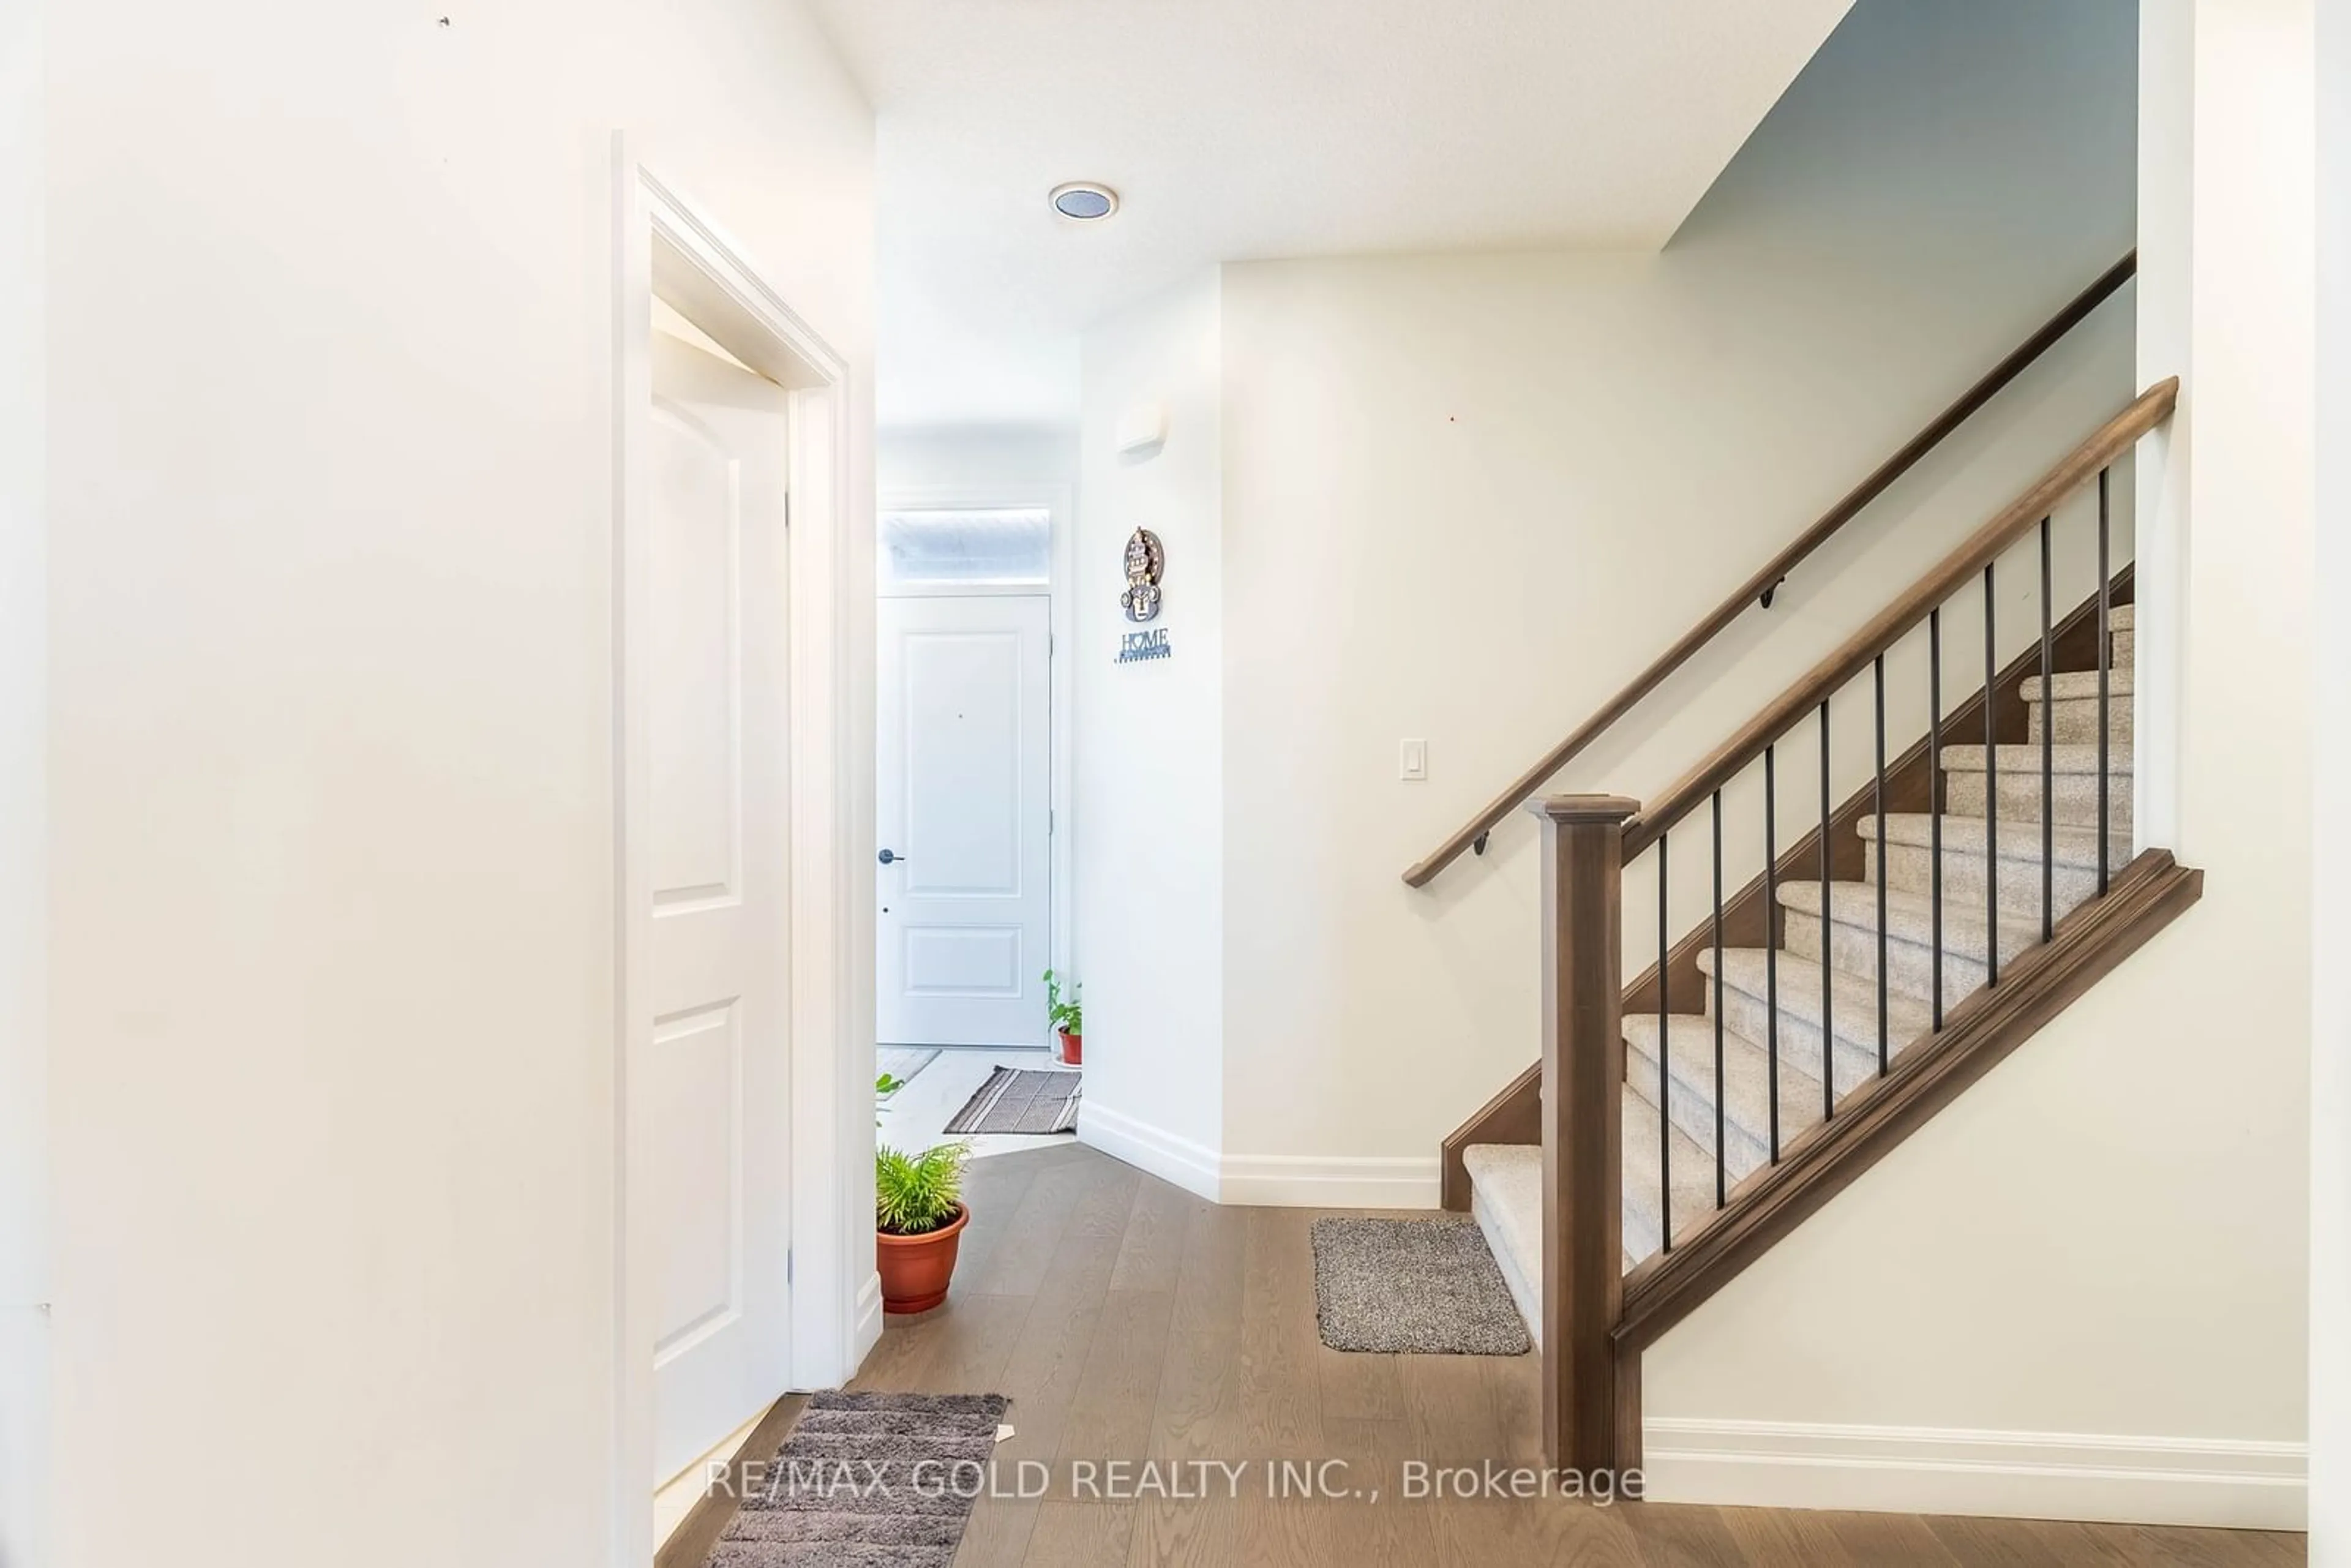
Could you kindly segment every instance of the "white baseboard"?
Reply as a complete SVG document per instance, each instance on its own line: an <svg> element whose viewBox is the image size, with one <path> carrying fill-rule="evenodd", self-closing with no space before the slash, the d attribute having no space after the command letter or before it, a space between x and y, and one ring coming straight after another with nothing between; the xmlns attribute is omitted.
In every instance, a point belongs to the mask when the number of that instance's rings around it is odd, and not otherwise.
<svg viewBox="0 0 2351 1568"><path fill-rule="evenodd" d="M1726 1505L1935 1513L2290 1531L2306 1529L2306 1445L2293 1443L1652 1417L1645 1423L1646 1495L1655 1500Z"/></svg>
<svg viewBox="0 0 2351 1568"><path fill-rule="evenodd" d="M1081 1101L1077 1137L1083 1143L1211 1201L1222 1201L1218 1155L1204 1145L1163 1130L1088 1098Z"/></svg>
<svg viewBox="0 0 2351 1568"><path fill-rule="evenodd" d="M855 1301L849 1376L853 1376L869 1353L880 1342L884 1327L881 1286L878 1270L870 1270L860 1282Z"/></svg>
<svg viewBox="0 0 2351 1568"><path fill-rule="evenodd" d="M1353 1208L1433 1209L1439 1206L1440 1163L1437 1157L1349 1157L1233 1155L1221 1160L1223 1202L1256 1206Z"/></svg>
<svg viewBox="0 0 2351 1568"><path fill-rule="evenodd" d="M1081 1102L1080 1141L1215 1202L1249 1206L1392 1208L1435 1208L1439 1204L1439 1161L1434 1157L1336 1157L1275 1155L1228 1155L1091 1100Z"/></svg>

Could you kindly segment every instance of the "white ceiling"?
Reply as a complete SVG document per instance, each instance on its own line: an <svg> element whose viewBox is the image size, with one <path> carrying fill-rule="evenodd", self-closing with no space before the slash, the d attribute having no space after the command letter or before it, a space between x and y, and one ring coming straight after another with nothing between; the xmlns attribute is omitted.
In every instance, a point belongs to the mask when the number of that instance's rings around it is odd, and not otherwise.
<svg viewBox="0 0 2351 1568"><path fill-rule="evenodd" d="M1661 246L1853 3L1849 0L815 0L874 103L880 121L880 417L885 425L1073 422L1077 400L1077 333L1099 319L1217 260L1370 252ZM1123 211L1100 225L1074 225L1050 212L1047 191L1070 179L1102 180L1122 193Z"/></svg>

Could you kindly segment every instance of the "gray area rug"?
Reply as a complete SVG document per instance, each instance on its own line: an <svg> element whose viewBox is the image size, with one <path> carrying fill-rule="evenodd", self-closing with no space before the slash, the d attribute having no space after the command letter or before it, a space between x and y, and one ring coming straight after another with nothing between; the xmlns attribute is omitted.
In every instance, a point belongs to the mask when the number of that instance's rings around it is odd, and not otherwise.
<svg viewBox="0 0 2351 1568"><path fill-rule="evenodd" d="M1478 1223L1467 1215L1421 1218L1319 1218L1310 1228L1315 1265L1318 1324L1323 1343L1341 1351L1506 1355L1525 1354L1531 1339Z"/></svg>
<svg viewBox="0 0 2351 1568"><path fill-rule="evenodd" d="M837 1392L814 1395L779 1452L749 1489L707 1563L714 1568L950 1568L996 1447L998 1428L1010 1405L1004 1396Z"/></svg>
<svg viewBox="0 0 2351 1568"><path fill-rule="evenodd" d="M946 1124L947 1134L1041 1134L1073 1132L1078 1115L1083 1073L1074 1071L1036 1071L998 1067L973 1098Z"/></svg>

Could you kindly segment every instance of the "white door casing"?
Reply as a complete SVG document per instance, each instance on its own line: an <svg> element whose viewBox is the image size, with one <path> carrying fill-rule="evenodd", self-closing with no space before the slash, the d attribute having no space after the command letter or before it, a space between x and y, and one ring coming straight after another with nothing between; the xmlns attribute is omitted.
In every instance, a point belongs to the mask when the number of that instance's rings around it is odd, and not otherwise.
<svg viewBox="0 0 2351 1568"><path fill-rule="evenodd" d="M679 339L653 335L649 477L648 684L651 1036L630 1082L645 1135L648 1267L653 1277L655 1482L677 1474L783 1393L789 1368L789 1045L786 515L789 413L784 389Z"/></svg>
<svg viewBox="0 0 2351 1568"><path fill-rule="evenodd" d="M881 1335L883 1321L872 1241L872 601L862 564L872 558L869 400L846 357L769 286L739 246L644 164L629 132L611 135L611 841L610 968L594 977L611 1028L596 1082L611 1092L611 1237L616 1303L609 1372L614 1419L608 1568L641 1568L654 1556L655 1344L662 1336L653 1142L640 1077L654 1058L652 676L653 316L656 295L739 361L789 392L790 513L787 539L789 653L788 761L789 1124L789 1181L791 1387L820 1388L844 1383Z"/></svg>
<svg viewBox="0 0 2351 1568"><path fill-rule="evenodd" d="M1034 1046L1047 1038L1040 972L1051 962L1050 600L1040 595L889 597L879 605L877 747L877 1038L886 1044Z"/></svg>

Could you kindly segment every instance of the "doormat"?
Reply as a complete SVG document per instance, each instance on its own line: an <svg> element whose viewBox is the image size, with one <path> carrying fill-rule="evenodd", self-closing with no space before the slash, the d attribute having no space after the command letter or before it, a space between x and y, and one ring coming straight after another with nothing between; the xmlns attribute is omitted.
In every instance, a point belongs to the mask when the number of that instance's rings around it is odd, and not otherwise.
<svg viewBox="0 0 2351 1568"><path fill-rule="evenodd" d="M1531 1349L1531 1338L1480 1228L1468 1215L1411 1219L1324 1218L1311 1222L1311 1235L1315 1268L1318 1326L1322 1343L1336 1350L1354 1352L1516 1355Z"/></svg>
<svg viewBox="0 0 2351 1568"><path fill-rule="evenodd" d="M983 1476L1010 1401L1001 1396L830 1392L814 1395L787 1440L747 1494L708 1559L708 1568L800 1568L804 1565L888 1564L890 1568L950 1568L980 1488L951 1478Z"/></svg>
<svg viewBox="0 0 2351 1568"><path fill-rule="evenodd" d="M1000 1067L945 1127L947 1134L1045 1134L1073 1132L1078 1116L1082 1073L1075 1071L1024 1070Z"/></svg>

